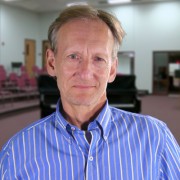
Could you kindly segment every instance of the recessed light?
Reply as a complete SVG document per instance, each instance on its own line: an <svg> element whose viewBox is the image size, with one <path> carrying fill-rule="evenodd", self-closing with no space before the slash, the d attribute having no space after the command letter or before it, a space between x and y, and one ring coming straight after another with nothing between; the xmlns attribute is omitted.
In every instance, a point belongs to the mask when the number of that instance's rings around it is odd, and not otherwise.
<svg viewBox="0 0 180 180"><path fill-rule="evenodd" d="M68 7L76 5L88 5L88 3L86 2L76 2L72 3L68 3L67 5Z"/></svg>
<svg viewBox="0 0 180 180"><path fill-rule="evenodd" d="M128 3L132 1L130 0L108 0L109 5L110 4L123 3Z"/></svg>
<svg viewBox="0 0 180 180"><path fill-rule="evenodd" d="M5 2L14 2L19 1L21 0L2 0Z"/></svg>

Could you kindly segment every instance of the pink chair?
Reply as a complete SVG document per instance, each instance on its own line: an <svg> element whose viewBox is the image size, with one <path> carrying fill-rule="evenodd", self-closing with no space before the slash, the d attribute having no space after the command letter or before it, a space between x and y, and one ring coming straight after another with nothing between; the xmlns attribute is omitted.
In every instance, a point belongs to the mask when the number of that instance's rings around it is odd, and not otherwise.
<svg viewBox="0 0 180 180"><path fill-rule="evenodd" d="M5 70L3 65L0 65L0 71L3 70Z"/></svg>
<svg viewBox="0 0 180 180"><path fill-rule="evenodd" d="M6 71L3 65L0 65L0 80L6 80Z"/></svg>
<svg viewBox="0 0 180 180"><path fill-rule="evenodd" d="M11 72L8 77L9 85L10 86L9 89L11 89L13 91L17 91L17 83L19 76L18 77L17 73L13 72Z"/></svg>
<svg viewBox="0 0 180 180"><path fill-rule="evenodd" d="M6 71L3 65L0 65L0 81L1 87L5 86L5 82L7 81Z"/></svg>
<svg viewBox="0 0 180 180"><path fill-rule="evenodd" d="M15 72L11 72L9 75L9 81L13 82L17 82L18 76Z"/></svg>
<svg viewBox="0 0 180 180"><path fill-rule="evenodd" d="M42 68L42 69L36 66L34 66L33 69L32 69L36 77L37 77L42 74L45 74L47 72L46 69L47 68Z"/></svg>
<svg viewBox="0 0 180 180"><path fill-rule="evenodd" d="M0 71L0 81L2 82L7 80L6 75L6 73L2 71Z"/></svg>
<svg viewBox="0 0 180 180"><path fill-rule="evenodd" d="M38 90L37 83L37 79L34 77L33 77L29 79L29 85L32 90L33 91L37 91Z"/></svg>
<svg viewBox="0 0 180 180"><path fill-rule="evenodd" d="M3 65L0 65L0 96L3 97L6 95L9 95L10 93L10 92L6 90L6 81L7 83L6 71Z"/></svg>
<svg viewBox="0 0 180 180"><path fill-rule="evenodd" d="M21 69L21 74L27 72L26 69L26 68L23 64L20 69Z"/></svg>
<svg viewBox="0 0 180 180"><path fill-rule="evenodd" d="M17 80L17 87L18 91L26 91L27 83L26 84L26 79L24 77L20 76Z"/></svg>
<svg viewBox="0 0 180 180"><path fill-rule="evenodd" d="M26 92L30 92L34 90L36 88L31 86L36 84L35 83L34 80L33 80L26 75L27 74L22 74L17 80L17 87L20 92L23 92L21 91Z"/></svg>

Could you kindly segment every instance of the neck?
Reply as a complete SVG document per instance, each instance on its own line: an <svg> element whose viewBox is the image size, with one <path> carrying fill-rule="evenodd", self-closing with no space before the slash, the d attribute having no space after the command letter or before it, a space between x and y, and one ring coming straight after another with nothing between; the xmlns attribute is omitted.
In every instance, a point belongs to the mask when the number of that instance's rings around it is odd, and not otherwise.
<svg viewBox="0 0 180 180"><path fill-rule="evenodd" d="M80 129L85 130L87 130L88 125L91 121L95 120L94 119L99 113L103 107L105 103L105 101L104 101L92 106L93 105L89 106L74 105L70 105L62 102L63 111L63 115L68 122L76 126Z"/></svg>

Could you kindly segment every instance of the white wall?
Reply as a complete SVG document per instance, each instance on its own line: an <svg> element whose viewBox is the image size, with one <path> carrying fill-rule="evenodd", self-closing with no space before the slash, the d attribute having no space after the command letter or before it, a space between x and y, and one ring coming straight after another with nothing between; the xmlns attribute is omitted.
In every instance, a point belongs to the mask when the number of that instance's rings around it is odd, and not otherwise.
<svg viewBox="0 0 180 180"><path fill-rule="evenodd" d="M153 56L153 51L175 50L180 51L180 2L174 2L155 3L143 4L138 4L129 6L115 7L107 9L113 11L120 20L127 34L124 40L121 50L126 51L135 51L135 73L137 76L137 80L136 84L139 89L147 89L152 93L152 78Z"/></svg>
<svg viewBox="0 0 180 180"><path fill-rule="evenodd" d="M24 63L24 40L27 39L31 39L36 40L36 60L37 64L41 64L41 58L39 54L41 53L41 45L39 40L40 32L40 28L39 23L40 19L38 14L27 11L21 9L3 5L0 5L0 64L3 64L8 72L11 71L11 63L12 61L16 61Z"/></svg>
<svg viewBox="0 0 180 180"><path fill-rule="evenodd" d="M123 51L135 51L135 73L137 77L136 85L140 89L146 89L152 92L152 75L153 51L175 50L180 52L180 1L171 1L173 2L154 3L138 4L130 5L116 6L109 8L105 8L105 9L114 13L120 20L127 34L123 42L121 49ZM29 12L19 9L5 6L0 4L0 64L4 64L9 70L11 61L24 61L23 51L24 51L24 38L35 39L37 44L36 53L36 59L37 65L41 66L42 61L41 54L42 49L41 44L43 40L47 39L47 34L48 28L52 21L59 13L59 12L40 14ZM6 42L3 47L2 42Z"/></svg>

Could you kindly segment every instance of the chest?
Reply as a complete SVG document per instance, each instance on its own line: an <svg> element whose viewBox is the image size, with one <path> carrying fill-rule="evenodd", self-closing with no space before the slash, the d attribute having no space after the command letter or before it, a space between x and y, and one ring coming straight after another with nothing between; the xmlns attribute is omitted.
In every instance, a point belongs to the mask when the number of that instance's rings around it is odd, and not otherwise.
<svg viewBox="0 0 180 180"><path fill-rule="evenodd" d="M135 137L128 137L131 135L120 134L116 131L110 133L108 138L103 138L99 131L93 131L92 136L91 143L89 144L85 137L80 134L75 134L68 139L61 134L52 135L48 137L40 136L40 139L36 138L33 140L36 142L31 142L24 144L22 153L19 157L14 168L14 175L23 179L68 179L79 179L77 180L86 179L106 179L110 180L119 179L151 179L156 173L153 169L157 169L154 156L153 155L151 147L146 143L139 142Z"/></svg>

